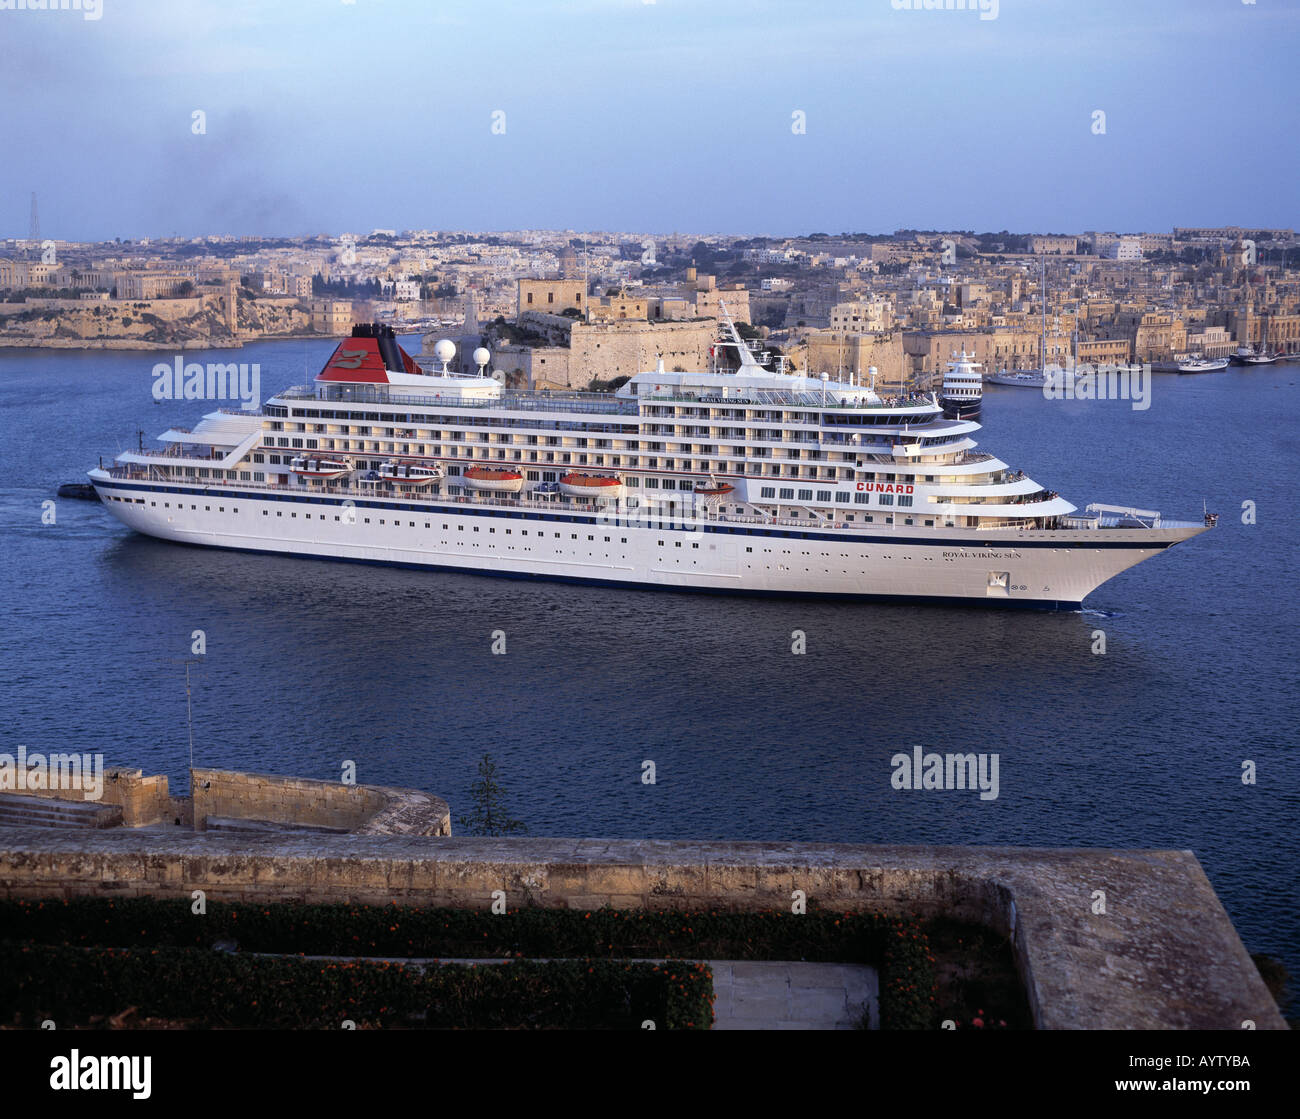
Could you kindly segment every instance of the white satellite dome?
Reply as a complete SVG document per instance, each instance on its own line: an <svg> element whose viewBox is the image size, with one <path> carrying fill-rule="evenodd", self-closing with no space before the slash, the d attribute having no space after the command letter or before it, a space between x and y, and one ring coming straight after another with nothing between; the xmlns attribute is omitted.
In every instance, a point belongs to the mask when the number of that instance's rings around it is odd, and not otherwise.
<svg viewBox="0 0 1300 1119"><path fill-rule="evenodd" d="M486 348L481 346L476 348L473 354L473 360L475 364L481 367L487 365L491 358L490 351Z"/></svg>
<svg viewBox="0 0 1300 1119"><path fill-rule="evenodd" d="M434 356L439 363L445 367L452 359L455 355L456 351L456 345L449 339L444 338L436 342L433 349Z"/></svg>

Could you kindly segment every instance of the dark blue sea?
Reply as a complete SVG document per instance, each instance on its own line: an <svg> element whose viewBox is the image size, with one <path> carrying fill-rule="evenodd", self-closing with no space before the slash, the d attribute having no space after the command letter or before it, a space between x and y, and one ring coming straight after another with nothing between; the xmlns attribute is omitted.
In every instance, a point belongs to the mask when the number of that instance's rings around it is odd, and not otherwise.
<svg viewBox="0 0 1300 1119"><path fill-rule="evenodd" d="M1219 527L1102 585L1079 614L722 598L531 583L186 548L132 535L96 504L59 500L54 525L42 524L42 501L104 457L175 424L191 427L212 404L152 402L152 366L172 354L0 351L0 515L4 528L5 610L0 656L4 709L0 751L74 749L170 776L174 791L187 789L188 748L183 667L194 629L205 630L207 650L193 687L194 758L197 764L334 779L354 760L359 781L418 787L441 795L463 813L479 757L493 755L512 810L535 835L1178 848L1196 853L1250 950L1277 954L1300 976L1300 752L1297 747L1297 443L1300 367L1293 364L1197 376L1156 375L1149 411L1118 401L1048 401L1032 389L989 389L981 444L1081 507L1091 501L1130 504L1196 520L1204 502L1221 516ZM892 789L890 757L913 747L999 753L1001 795ZM263 394L309 380L333 348L330 341L281 341L186 358L260 363ZM506 631L507 655L491 655L492 631ZM790 653L794 629L807 633L806 655ZM641 783L644 760L655 762L657 784ZM1242 784L1245 760L1256 763L1257 784ZM1243 524L1243 502L1254 502L1256 524ZM1107 653L1091 652L1100 628Z"/></svg>

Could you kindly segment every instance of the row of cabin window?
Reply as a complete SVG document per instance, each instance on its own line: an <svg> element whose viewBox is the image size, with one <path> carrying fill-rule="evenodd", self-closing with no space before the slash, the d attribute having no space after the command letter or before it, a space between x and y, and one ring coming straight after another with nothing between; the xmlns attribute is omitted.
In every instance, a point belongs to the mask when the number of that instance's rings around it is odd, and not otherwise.
<svg viewBox="0 0 1300 1119"><path fill-rule="evenodd" d="M815 501L826 504L833 502L843 504L850 503L850 492L817 491ZM913 506L913 496L882 493L878 495L878 504L887 506L896 504L903 507ZM866 492L856 492L852 494L852 503L870 504L871 494ZM799 489L797 501L806 502L814 500L814 491L807 489ZM762 487L760 492L763 499L777 499L777 491L775 487ZM780 500L795 500L795 490L791 488L780 488Z"/></svg>
<svg viewBox="0 0 1300 1119"><path fill-rule="evenodd" d="M911 498L905 495L900 497L899 504L911 505ZM934 522L931 518L924 521L926 526L933 526ZM428 529L432 527L431 523L424 521L424 528ZM115 497L111 500L124 501L130 502L130 499L117 498ZM910 517L904 522L910 526L914 521ZM540 537L546 536L545 533L537 530L536 535ZM333 519L336 521L341 521L340 515L334 515ZM363 519L366 524L371 523L371 518L368 517ZM400 527L400 521L393 521L394 527ZM561 538L561 533L554 533L553 536L557 539ZM304 515L306 519L312 519L312 514L308 513ZM627 538L620 538L620 542L624 544L628 542ZM386 519L381 518L379 522L381 525L387 523ZM505 534L512 534L512 529L504 529ZM529 535L528 530L521 530L521 535ZM578 534L571 534L571 539L579 539ZM269 511L263 510L261 515L269 516ZM291 512L291 518L297 518L297 512ZM457 526L458 531L464 531L464 525ZM441 528L448 530L450 526L444 523ZM489 528L489 533L496 533L496 528ZM588 535L588 541L594 541L594 536ZM409 527L415 527L415 522L408 522ZM611 538L605 537L604 542L612 542ZM184 508L183 503L178 503L177 508ZM211 506L205 506L205 511L211 511ZM282 511L277 511L276 516L283 516ZM865 521L871 522L874 519L868 516ZM319 519L324 520L326 515L320 514ZM156 507L157 501L151 501L150 504ZM473 527L473 531L478 532L481 530L477 527ZM143 503L143 499L136 499L136 503ZM225 507L220 507L219 511L225 513ZM171 508L170 503L164 503L166 508ZM855 495L860 499L867 495ZM191 509L197 509L197 505L191 505ZM882 495L882 498L894 496L892 495ZM236 507L232 512L239 513ZM660 540L659 544L662 546L664 542ZM752 548L747 548L747 551L752 551ZM892 517L888 519L892 523Z"/></svg>

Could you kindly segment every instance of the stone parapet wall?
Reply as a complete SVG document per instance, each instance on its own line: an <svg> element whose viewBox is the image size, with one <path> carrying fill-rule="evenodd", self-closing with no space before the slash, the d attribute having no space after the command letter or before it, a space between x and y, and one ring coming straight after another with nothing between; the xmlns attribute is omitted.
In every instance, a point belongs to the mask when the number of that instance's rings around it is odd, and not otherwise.
<svg viewBox="0 0 1300 1119"><path fill-rule="evenodd" d="M789 908L795 889L825 908L974 919L1011 937L1036 1023L1040 1028L1151 1029L1281 1029L1286 1026L1194 855L1185 851L1074 850L621 840L445 838L365 835L292 837L111 831L75 834L0 828L0 897L143 896L188 898L194 888L217 900L389 903L486 908L500 889L511 906L672 910ZM1106 891L1106 913L1094 913L1094 892Z"/></svg>
<svg viewBox="0 0 1300 1119"><path fill-rule="evenodd" d="M95 803L120 806L122 810L122 826L135 827L174 822L178 817L184 827L192 823L187 799L170 797L167 776L144 776L140 768L104 767L102 794ZM4 789L6 793L75 801L89 800L84 789L78 788Z"/></svg>
<svg viewBox="0 0 1300 1119"><path fill-rule="evenodd" d="M414 790L368 785L356 785L302 778L206 769L191 770L194 827L203 832L207 816L265 820L281 823L341 828L362 834L379 835L393 834L447 836L451 830L449 808L444 800Z"/></svg>

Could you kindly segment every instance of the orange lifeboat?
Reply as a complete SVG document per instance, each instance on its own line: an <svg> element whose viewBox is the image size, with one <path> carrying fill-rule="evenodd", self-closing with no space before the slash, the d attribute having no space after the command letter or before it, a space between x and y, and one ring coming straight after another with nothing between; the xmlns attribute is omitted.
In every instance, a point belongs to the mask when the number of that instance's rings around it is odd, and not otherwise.
<svg viewBox="0 0 1300 1119"><path fill-rule="evenodd" d="M524 478L520 472L506 469L493 469L486 467L475 466L466 470L462 476L465 483L474 490L503 493L517 493L523 488Z"/></svg>
<svg viewBox="0 0 1300 1119"><path fill-rule="evenodd" d="M589 500L601 498L616 499L624 496L625 488L623 481L617 476L594 475L575 472L562 476L559 483L560 492L568 496Z"/></svg>
<svg viewBox="0 0 1300 1119"><path fill-rule="evenodd" d="M697 496L705 498L723 498L733 493L736 489L731 483L718 482L715 478L709 485L697 486L694 491Z"/></svg>

